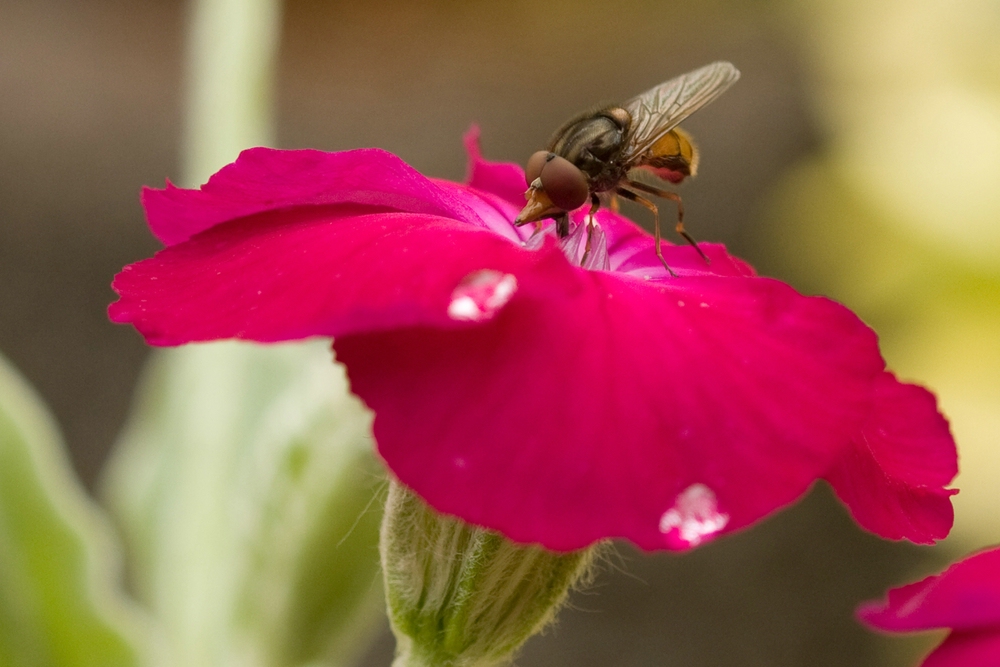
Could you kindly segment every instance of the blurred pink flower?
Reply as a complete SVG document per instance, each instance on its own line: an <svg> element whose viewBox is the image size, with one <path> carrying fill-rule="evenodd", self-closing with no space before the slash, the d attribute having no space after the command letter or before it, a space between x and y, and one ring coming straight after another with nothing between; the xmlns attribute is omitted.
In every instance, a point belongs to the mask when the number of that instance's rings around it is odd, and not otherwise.
<svg viewBox="0 0 1000 667"><path fill-rule="evenodd" d="M885 601L867 603L859 608L858 615L861 620L874 628L890 632L907 632L946 628L953 630L942 643L925 660L922 667L993 667L1000 664L1000 548L995 548L972 555L952 565L941 574L928 577L922 581L890 590Z"/></svg>
<svg viewBox="0 0 1000 667"><path fill-rule="evenodd" d="M953 520L948 485L957 470L954 443L932 395L885 372L875 334L845 307L823 298L801 296L785 283L761 277L718 244L702 244L709 266L690 247L664 246L674 279L656 258L651 236L618 214L603 210L584 266L584 211L575 212L569 238L512 226L526 187L520 167L484 161L473 131L466 139L471 168L466 185L426 178L391 154L373 148L336 153L250 149L199 189L144 190L143 201L152 232L168 246L153 257L124 268L113 283L121 299L109 308L113 321L133 324L153 346L232 338L269 342L329 335L357 393L374 411L377 449L395 475L439 510L503 532L514 540L568 551L607 537L626 537L644 549L683 549L753 523L802 496L817 479L826 478L862 526L885 537L928 543L947 535Z"/></svg>

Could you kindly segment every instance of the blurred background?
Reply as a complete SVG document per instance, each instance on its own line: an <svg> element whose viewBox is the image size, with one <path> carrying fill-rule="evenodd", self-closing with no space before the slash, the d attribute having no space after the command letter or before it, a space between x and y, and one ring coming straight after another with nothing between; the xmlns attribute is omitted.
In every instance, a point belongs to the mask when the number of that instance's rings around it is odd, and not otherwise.
<svg viewBox="0 0 1000 667"><path fill-rule="evenodd" d="M335 150L375 145L394 152L426 174L461 180L466 165L460 135L478 122L487 158L523 163L567 117L600 101L622 100L678 74L719 58L735 62L744 76L725 96L684 123L703 151L700 176L682 187L689 229L697 239L723 242L766 274L786 280L805 293L825 293L849 305L879 332L886 358L901 377L931 386L952 423L961 454L956 530L946 543L932 549L883 542L857 529L825 488L762 526L684 556L643 556L622 545L591 589L577 596L554 630L529 642L520 665L911 665L934 638L882 639L864 631L852 620L856 603L939 567L962 553L1000 540L999 448L1000 420L1000 4L993 0L825 0L811 2L517 1L498 3L463 0L363 3L287 0L283 9L274 111L278 147ZM140 186L182 180L186 6L181 0L0 0L0 349L42 393L62 425L78 475L91 490L129 410L131 393L148 351L134 330L107 322L111 278L122 266L156 251L137 200ZM388 630L363 660L366 665L389 665L392 645ZM628 210L638 222L649 224L642 211Z"/></svg>

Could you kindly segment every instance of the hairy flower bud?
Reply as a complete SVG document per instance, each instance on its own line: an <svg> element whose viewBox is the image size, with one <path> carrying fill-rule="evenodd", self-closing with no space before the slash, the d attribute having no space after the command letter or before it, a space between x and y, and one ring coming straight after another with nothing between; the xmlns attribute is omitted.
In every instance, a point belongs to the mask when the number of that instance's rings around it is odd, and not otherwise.
<svg viewBox="0 0 1000 667"><path fill-rule="evenodd" d="M391 482L382 526L380 546L390 621L398 642L394 667L485 667L509 662L521 645L553 619L571 587L589 574L597 546L561 554L536 546L518 545L498 533L435 512L407 488L395 481Z"/></svg>

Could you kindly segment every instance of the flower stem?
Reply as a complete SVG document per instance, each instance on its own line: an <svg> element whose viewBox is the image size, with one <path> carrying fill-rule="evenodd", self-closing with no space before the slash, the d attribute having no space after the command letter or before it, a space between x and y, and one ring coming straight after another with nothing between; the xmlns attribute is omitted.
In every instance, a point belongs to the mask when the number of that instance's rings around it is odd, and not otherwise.
<svg viewBox="0 0 1000 667"><path fill-rule="evenodd" d="M219 168L235 159L240 150L253 146L273 143L272 95L275 64L280 34L281 0L192 0L189 6L187 56L185 129L182 153L184 185L199 185Z"/></svg>

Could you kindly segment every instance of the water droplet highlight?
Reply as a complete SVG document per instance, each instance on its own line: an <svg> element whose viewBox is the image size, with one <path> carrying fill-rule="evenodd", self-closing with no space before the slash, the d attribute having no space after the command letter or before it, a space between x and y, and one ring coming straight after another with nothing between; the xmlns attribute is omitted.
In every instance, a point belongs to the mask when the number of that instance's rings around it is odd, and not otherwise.
<svg viewBox="0 0 1000 667"><path fill-rule="evenodd" d="M660 519L659 528L669 548L680 550L689 549L709 540L719 533L728 523L730 515L719 512L717 498L714 492L703 484L697 483L690 486L678 495L673 507L665 512Z"/></svg>
<svg viewBox="0 0 1000 667"><path fill-rule="evenodd" d="M452 319L462 321L485 321L493 318L498 311L511 299L517 289L517 281L516 276L489 269L485 269L471 273L465 277L453 291L447 312Z"/></svg>

